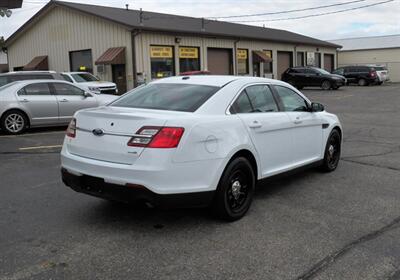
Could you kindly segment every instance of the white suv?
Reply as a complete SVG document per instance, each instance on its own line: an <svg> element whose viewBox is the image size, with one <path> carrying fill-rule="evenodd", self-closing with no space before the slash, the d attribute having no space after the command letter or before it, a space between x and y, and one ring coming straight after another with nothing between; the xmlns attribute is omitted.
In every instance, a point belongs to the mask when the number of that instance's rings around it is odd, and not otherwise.
<svg viewBox="0 0 400 280"><path fill-rule="evenodd" d="M186 76L161 79L135 89L108 105L94 109L85 109L76 113L68 128L61 154L63 182L76 191L108 199L126 202L140 200L154 205L193 206L212 205L219 216L228 220L240 219L249 209L253 197L256 181L268 177L304 166L318 164L326 171L335 171L340 158L342 130L339 120L335 115L326 112L321 104L311 102L300 92L290 85L281 81L254 77L216 76Z"/></svg>
<svg viewBox="0 0 400 280"><path fill-rule="evenodd" d="M116 84L112 82L101 81L95 76L88 72L63 72L61 74L65 80L75 84L84 90L97 94L117 94L118 90Z"/></svg>

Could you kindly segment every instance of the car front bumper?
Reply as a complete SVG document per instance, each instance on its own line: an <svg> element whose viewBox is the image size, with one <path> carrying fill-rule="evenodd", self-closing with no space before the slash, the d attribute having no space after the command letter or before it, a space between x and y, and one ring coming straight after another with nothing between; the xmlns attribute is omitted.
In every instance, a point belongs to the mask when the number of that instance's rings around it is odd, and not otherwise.
<svg viewBox="0 0 400 280"><path fill-rule="evenodd" d="M80 175L80 176L70 173L67 169L63 168L61 170L62 180L65 185L78 192L105 199L115 201L129 203L140 203L149 204L152 206L164 208L197 207L204 207L210 205L214 196L215 191L209 191L189 193L167 194L158 194L151 191L144 186L132 184L122 185L108 183L102 178L85 175Z"/></svg>

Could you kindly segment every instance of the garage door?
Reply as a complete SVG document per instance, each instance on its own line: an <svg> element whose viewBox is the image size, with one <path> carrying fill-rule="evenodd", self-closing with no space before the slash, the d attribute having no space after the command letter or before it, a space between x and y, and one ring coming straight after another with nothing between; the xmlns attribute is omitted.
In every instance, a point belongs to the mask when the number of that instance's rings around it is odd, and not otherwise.
<svg viewBox="0 0 400 280"><path fill-rule="evenodd" d="M324 69L330 72L332 72L334 69L334 55L330 54L324 54Z"/></svg>
<svg viewBox="0 0 400 280"><path fill-rule="evenodd" d="M292 67L293 63L292 65L293 60L292 57L292 52L282 52L278 51L277 56L277 62L278 68L277 66L278 74L278 79L281 79L282 74L287 68Z"/></svg>
<svg viewBox="0 0 400 280"><path fill-rule="evenodd" d="M232 54L232 50L230 49L212 48L208 48L207 54L208 70L209 71L214 75L232 75L233 73Z"/></svg>

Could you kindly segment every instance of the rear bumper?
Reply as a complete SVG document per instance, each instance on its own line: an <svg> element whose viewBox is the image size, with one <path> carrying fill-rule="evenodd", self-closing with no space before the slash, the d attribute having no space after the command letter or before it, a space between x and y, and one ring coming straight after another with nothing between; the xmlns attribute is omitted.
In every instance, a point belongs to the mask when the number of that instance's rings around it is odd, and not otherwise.
<svg viewBox="0 0 400 280"><path fill-rule="evenodd" d="M64 168L61 169L62 179L65 185L78 192L109 200L130 203L148 203L154 206L164 208L191 207L204 207L210 205L214 195L214 191L197 192L191 193L167 194L158 194L153 192L141 185L119 185L105 182L102 178L85 175L76 175L69 172Z"/></svg>

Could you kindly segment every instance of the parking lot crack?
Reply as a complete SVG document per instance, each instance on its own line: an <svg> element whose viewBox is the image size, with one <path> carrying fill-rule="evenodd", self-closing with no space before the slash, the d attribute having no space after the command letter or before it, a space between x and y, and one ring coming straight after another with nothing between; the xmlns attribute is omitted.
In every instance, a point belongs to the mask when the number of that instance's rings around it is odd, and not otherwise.
<svg viewBox="0 0 400 280"><path fill-rule="evenodd" d="M400 168L396 168L396 167L380 165L376 164L363 162L350 159L351 158L343 158L340 160L347 162L359 164L368 166L380 168L387 169L395 171L400 171Z"/></svg>
<svg viewBox="0 0 400 280"><path fill-rule="evenodd" d="M295 279L300 280L304 280L313 279L316 275L320 273L329 266L337 261L341 257L343 256L351 250L356 246L374 239L385 233L389 231L397 228L400 224L400 216L393 220L388 224L384 226L379 229L362 236L356 240L349 243L340 249L330 254L314 265L300 276ZM394 275L400 275L400 272L395 272L391 277ZM394 278L387 278L390 279L396 279Z"/></svg>

